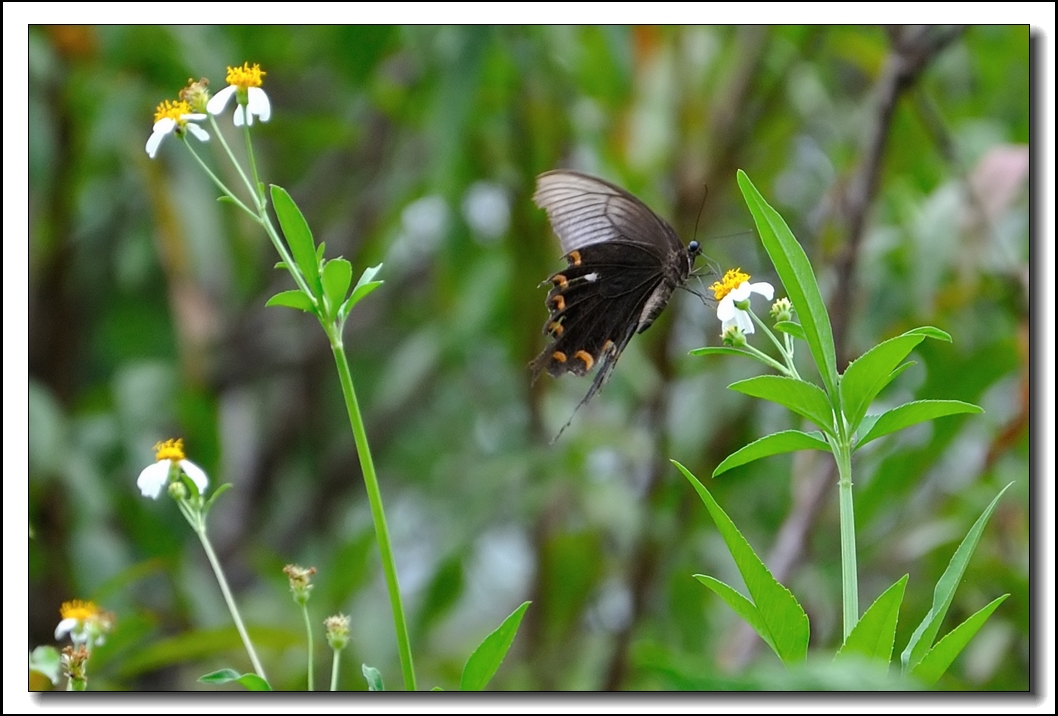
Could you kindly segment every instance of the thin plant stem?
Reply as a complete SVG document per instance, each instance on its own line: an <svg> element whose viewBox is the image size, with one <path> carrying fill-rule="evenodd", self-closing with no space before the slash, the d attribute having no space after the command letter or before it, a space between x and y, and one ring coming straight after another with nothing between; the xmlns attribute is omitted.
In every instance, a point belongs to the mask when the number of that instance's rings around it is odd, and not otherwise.
<svg viewBox="0 0 1058 716"><path fill-rule="evenodd" d="M411 648L389 533L374 465L367 439L365 427L356 396L348 363L340 337L335 326L325 325L338 371L367 492L393 615L401 666L406 690L413 691L417 689Z"/></svg>
<svg viewBox="0 0 1058 716"><path fill-rule="evenodd" d="M307 604L303 603L301 605L307 636L307 691L314 691L314 658L313 635L313 630L308 611Z"/></svg>
<svg viewBox="0 0 1058 716"><path fill-rule="evenodd" d="M196 520L197 524L193 521L193 527L198 535L215 575L238 632L243 642L257 675L267 681L267 677L246 630L219 561L206 534L205 525L201 520Z"/></svg>
<svg viewBox="0 0 1058 716"><path fill-rule="evenodd" d="M333 654L330 685L330 691L337 691L341 651L337 649L332 649L332 656Z"/></svg>

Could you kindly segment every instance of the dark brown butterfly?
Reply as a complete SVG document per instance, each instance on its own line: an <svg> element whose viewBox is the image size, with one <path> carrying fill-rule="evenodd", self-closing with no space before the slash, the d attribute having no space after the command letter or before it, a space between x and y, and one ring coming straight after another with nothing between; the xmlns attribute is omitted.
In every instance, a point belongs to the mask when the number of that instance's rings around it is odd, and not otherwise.
<svg viewBox="0 0 1058 716"><path fill-rule="evenodd" d="M543 330L551 339L547 347L531 364L534 381L543 370L556 377L568 372L583 376L601 363L590 389L577 408L589 401L603 386L633 334L646 330L664 309L674 291L688 280L701 247L695 240L685 247L672 228L632 194L604 180L569 170L554 170L539 175L533 201L545 211L565 253L567 267L549 277L551 286L546 303L550 313Z"/></svg>

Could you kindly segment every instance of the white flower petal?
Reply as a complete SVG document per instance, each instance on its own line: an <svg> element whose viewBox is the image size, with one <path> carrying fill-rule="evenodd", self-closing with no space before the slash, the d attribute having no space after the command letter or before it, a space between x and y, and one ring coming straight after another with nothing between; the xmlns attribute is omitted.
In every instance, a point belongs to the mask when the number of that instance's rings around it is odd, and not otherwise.
<svg viewBox="0 0 1058 716"><path fill-rule="evenodd" d="M265 92L259 87L250 87L248 90L248 110L250 114L258 116L262 122L266 122L270 117L270 102Z"/></svg>
<svg viewBox="0 0 1058 716"><path fill-rule="evenodd" d="M73 618L66 618L61 620L55 631L55 639L60 640L64 638L66 634L70 633L78 624L78 620Z"/></svg>
<svg viewBox="0 0 1058 716"><path fill-rule="evenodd" d="M774 287L770 284L766 282L758 282L749 286L752 292L765 297L767 301L771 301L774 295Z"/></svg>
<svg viewBox="0 0 1058 716"><path fill-rule="evenodd" d="M153 132L147 141L145 149L150 158L154 158L160 145L166 133Z"/></svg>
<svg viewBox="0 0 1058 716"><path fill-rule="evenodd" d="M143 496L156 499L168 481L168 477L171 463L169 459L164 459L146 467L141 472L137 480L137 484Z"/></svg>
<svg viewBox="0 0 1058 716"><path fill-rule="evenodd" d="M208 102L206 109L209 114L217 115L223 112L229 100L236 93L236 86L229 85L212 96Z"/></svg>
<svg viewBox="0 0 1058 716"><path fill-rule="evenodd" d="M734 305L734 300L732 294L729 294L720 301L717 307L717 317L726 324L730 322L738 311L738 310Z"/></svg>
<svg viewBox="0 0 1058 716"><path fill-rule="evenodd" d="M176 128L177 124L175 120L170 117L164 117L155 122L152 128L154 133L168 134Z"/></svg>
<svg viewBox="0 0 1058 716"><path fill-rule="evenodd" d="M206 119L207 115L203 113L188 113L180 115L182 120L193 121L200 121Z"/></svg>
<svg viewBox="0 0 1058 716"><path fill-rule="evenodd" d="M244 105L237 105L235 109L234 118L234 125L239 128L245 124L252 124L252 114L249 118L249 122L245 120Z"/></svg>
<svg viewBox="0 0 1058 716"><path fill-rule="evenodd" d="M165 117L154 123L152 133L147 142L145 148L149 156L153 159L164 137L175 129L177 125L176 121L169 117Z"/></svg>
<svg viewBox="0 0 1058 716"><path fill-rule="evenodd" d="M185 125L185 129L198 139L199 141L206 142L209 140L209 134L201 127L193 123L189 122Z"/></svg>
<svg viewBox="0 0 1058 716"><path fill-rule="evenodd" d="M200 494L204 493L208 486L208 478L205 472L199 467L187 459L180 461L179 466L185 474L194 482L198 489Z"/></svg>

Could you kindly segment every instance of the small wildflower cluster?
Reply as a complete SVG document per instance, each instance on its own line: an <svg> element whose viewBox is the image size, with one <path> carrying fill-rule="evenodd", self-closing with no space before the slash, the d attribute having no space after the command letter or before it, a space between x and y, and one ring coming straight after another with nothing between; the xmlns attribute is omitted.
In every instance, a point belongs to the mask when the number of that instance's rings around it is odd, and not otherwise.
<svg viewBox="0 0 1058 716"><path fill-rule="evenodd" d="M189 80L187 85L179 94L179 101L164 100L155 110L153 130L145 148L150 157L154 158L163 139L171 133L183 139L188 132L201 142L209 141L209 134L195 123L207 119L209 115L217 115L223 112L232 96L238 98L234 118L234 126L252 125L255 115L262 121L268 121L271 112L270 101L261 86L265 73L258 64L245 63L240 67L227 67L227 87L210 97L207 80L203 78L198 81Z"/></svg>

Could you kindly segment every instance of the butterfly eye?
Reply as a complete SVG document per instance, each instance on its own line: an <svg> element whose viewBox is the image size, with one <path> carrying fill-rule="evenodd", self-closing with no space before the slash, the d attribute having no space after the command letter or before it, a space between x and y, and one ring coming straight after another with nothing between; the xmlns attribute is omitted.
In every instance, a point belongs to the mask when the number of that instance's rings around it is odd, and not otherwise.
<svg viewBox="0 0 1058 716"><path fill-rule="evenodd" d="M701 249L699 242L693 239L688 245L688 252L692 255L696 255L700 253Z"/></svg>

